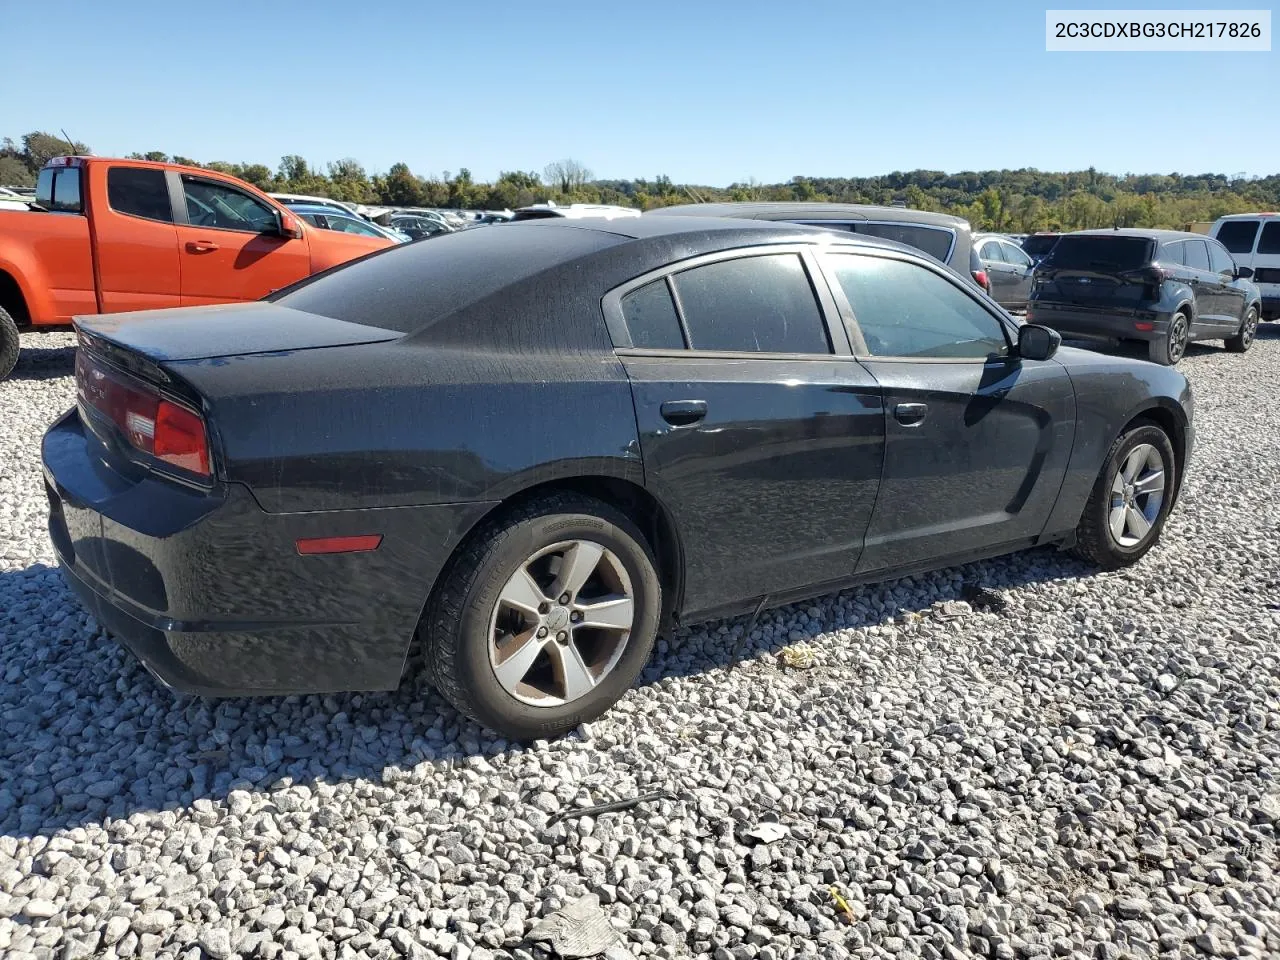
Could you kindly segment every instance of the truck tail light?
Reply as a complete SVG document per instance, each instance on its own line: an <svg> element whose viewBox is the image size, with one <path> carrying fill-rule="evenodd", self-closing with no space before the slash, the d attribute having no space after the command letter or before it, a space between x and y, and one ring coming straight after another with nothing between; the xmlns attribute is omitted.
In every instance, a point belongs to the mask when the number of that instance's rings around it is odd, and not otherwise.
<svg viewBox="0 0 1280 960"><path fill-rule="evenodd" d="M77 398L83 413L110 424L133 450L184 472L208 479L212 474L205 423L200 415L186 406L164 397L149 385L117 372L96 360L82 349L77 351L76 368Z"/></svg>

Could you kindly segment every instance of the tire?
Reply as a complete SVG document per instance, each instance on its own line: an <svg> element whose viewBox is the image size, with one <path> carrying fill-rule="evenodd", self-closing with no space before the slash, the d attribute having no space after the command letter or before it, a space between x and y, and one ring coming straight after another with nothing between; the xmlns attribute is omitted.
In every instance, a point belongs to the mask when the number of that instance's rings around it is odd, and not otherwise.
<svg viewBox="0 0 1280 960"><path fill-rule="evenodd" d="M1187 313L1180 311L1170 320L1169 329L1163 338L1148 342L1149 358L1152 362L1170 366L1175 365L1182 359L1189 341L1190 318Z"/></svg>
<svg viewBox="0 0 1280 960"><path fill-rule="evenodd" d="M16 366L18 360L20 347L19 331L15 322L11 316L4 308L0 307L0 380L6 379Z"/></svg>
<svg viewBox="0 0 1280 960"><path fill-rule="evenodd" d="M468 537L443 571L420 628L426 671L431 684L462 713L516 742L555 737L603 714L634 684L650 655L660 622L662 590L651 548L630 519L608 504L582 495L563 493L538 498L497 515ZM545 592L561 593L560 572L567 563L585 568L597 549L602 551L589 577L575 588L567 605ZM620 603L630 595L630 627L593 627L587 614L594 600L614 607L614 613L593 616L622 618ZM575 677L576 692L570 689L569 673ZM583 620L576 627L567 617Z"/></svg>
<svg viewBox="0 0 1280 960"><path fill-rule="evenodd" d="M1224 341L1227 351L1242 353L1248 351L1255 338L1259 319L1257 306L1251 306L1246 312L1239 331L1235 337L1228 338Z"/></svg>
<svg viewBox="0 0 1280 960"><path fill-rule="evenodd" d="M1163 429L1150 422L1139 422L1118 437L1111 447L1077 527L1074 554L1106 570L1118 569L1135 563L1157 543L1175 496L1179 480L1175 455L1171 441ZM1130 486L1119 476L1143 448L1159 458L1163 472L1159 503L1154 503L1148 494L1136 492L1131 501L1127 499ZM1127 512L1118 537L1112 524L1116 512L1130 502L1150 526L1145 535L1133 543L1134 530ZM1148 455L1135 476L1141 488L1143 476L1150 477L1151 459Z"/></svg>

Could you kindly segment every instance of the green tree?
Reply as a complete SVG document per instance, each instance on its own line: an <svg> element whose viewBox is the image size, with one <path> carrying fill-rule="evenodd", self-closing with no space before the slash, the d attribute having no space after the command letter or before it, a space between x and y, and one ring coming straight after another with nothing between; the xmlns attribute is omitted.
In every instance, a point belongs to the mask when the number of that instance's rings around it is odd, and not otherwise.
<svg viewBox="0 0 1280 960"><path fill-rule="evenodd" d="M72 155L85 155L91 152L89 147L84 143L66 140L40 131L34 131L23 136L23 158L29 170L34 173L39 171L49 159L59 156Z"/></svg>
<svg viewBox="0 0 1280 960"><path fill-rule="evenodd" d="M418 206L423 205L422 189L418 179L411 172L405 163L397 163L392 165L388 173L378 186L379 199L385 203L397 206Z"/></svg>

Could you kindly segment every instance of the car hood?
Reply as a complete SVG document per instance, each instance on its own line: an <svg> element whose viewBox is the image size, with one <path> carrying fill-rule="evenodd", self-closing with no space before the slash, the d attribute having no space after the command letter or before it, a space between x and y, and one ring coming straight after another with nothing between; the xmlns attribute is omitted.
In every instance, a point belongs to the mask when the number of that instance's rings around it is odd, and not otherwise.
<svg viewBox="0 0 1280 960"><path fill-rule="evenodd" d="M265 302L244 303L78 317L73 322L83 337L104 341L161 362L206 359L391 341L403 336L396 331L334 319Z"/></svg>

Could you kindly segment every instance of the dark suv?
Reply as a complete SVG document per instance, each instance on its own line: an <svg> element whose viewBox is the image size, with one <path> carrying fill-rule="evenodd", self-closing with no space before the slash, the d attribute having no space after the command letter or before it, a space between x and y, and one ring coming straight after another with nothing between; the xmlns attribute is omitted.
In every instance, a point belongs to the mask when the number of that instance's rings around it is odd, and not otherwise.
<svg viewBox="0 0 1280 960"><path fill-rule="evenodd" d="M894 240L921 250L950 267L958 274L990 293L990 282L972 242L972 228L968 221L960 217L902 207L820 202L726 202L667 206L646 212L645 216L664 216L673 215L740 218L797 223Z"/></svg>
<svg viewBox="0 0 1280 960"><path fill-rule="evenodd" d="M1239 268L1221 243L1199 234L1162 230L1122 229L1082 231L1062 235L1034 271L1027 321L1047 325L1067 335L1097 339L1148 341L1151 361L1167 365L1178 363L1190 341L1222 339L1230 351L1243 352L1252 345L1259 317L1260 294L1248 268Z"/></svg>

